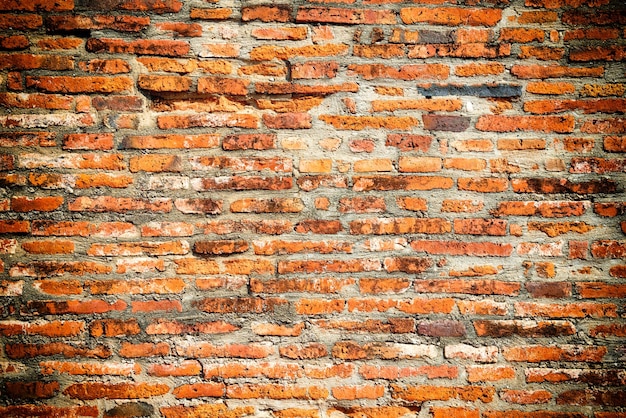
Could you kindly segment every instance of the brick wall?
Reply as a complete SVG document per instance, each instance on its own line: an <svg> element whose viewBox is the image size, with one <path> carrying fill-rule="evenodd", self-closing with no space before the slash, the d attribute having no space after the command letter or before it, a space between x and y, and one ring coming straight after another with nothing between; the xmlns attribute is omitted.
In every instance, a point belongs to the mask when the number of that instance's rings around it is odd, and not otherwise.
<svg viewBox="0 0 626 418"><path fill-rule="evenodd" d="M626 9L620 0L318 0L290 2L207 0L0 0L0 210L0 417L311 417L625 418L626 395L624 298L626 294L625 109Z"/></svg>

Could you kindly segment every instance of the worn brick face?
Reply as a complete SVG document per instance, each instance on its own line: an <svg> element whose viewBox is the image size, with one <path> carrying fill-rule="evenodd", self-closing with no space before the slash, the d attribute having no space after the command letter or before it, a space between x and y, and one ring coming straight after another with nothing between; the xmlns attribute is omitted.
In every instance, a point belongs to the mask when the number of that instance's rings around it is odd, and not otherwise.
<svg viewBox="0 0 626 418"><path fill-rule="evenodd" d="M0 417L112 417L439 418L625 418L626 193L626 14L619 0L323 0L288 2L208 0L0 0L0 375Z"/></svg>

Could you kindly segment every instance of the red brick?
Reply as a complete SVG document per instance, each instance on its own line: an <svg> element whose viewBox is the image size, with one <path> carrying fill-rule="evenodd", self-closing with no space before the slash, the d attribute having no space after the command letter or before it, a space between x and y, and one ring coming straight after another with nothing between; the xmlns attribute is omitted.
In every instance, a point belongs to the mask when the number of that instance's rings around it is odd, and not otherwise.
<svg viewBox="0 0 626 418"><path fill-rule="evenodd" d="M537 47L524 45L520 47L520 53L517 58L524 59L534 59L546 61L558 61L564 56L565 52L564 48L546 47Z"/></svg>
<svg viewBox="0 0 626 418"><path fill-rule="evenodd" d="M40 322L3 321L0 324L0 334L8 337L18 335L39 335L49 337L75 337L80 335L85 329L84 322L80 321L62 321Z"/></svg>
<svg viewBox="0 0 626 418"><path fill-rule="evenodd" d="M137 86L145 91L160 92L182 92L189 91L191 87L192 81L190 78L182 76L145 75L139 75Z"/></svg>
<svg viewBox="0 0 626 418"><path fill-rule="evenodd" d="M223 150L243 150L247 149L262 150L275 148L275 143L276 137L272 134L243 134L239 135L234 135L226 136L222 143Z"/></svg>
<svg viewBox="0 0 626 418"><path fill-rule="evenodd" d="M451 231L451 226L449 222L443 219L411 218L373 218L354 221L350 223L350 232L353 234L374 234L378 235L395 234L415 233L438 234L446 233Z"/></svg>
<svg viewBox="0 0 626 418"><path fill-rule="evenodd" d="M111 383L86 382L82 383L75 383L67 387L62 393L73 399L87 400L100 399L130 399L145 398L162 395L170 391L170 386L160 383L151 384L149 383Z"/></svg>
<svg viewBox="0 0 626 418"><path fill-rule="evenodd" d="M501 74L505 69L503 65L499 63L490 63L486 64L476 63L469 64L459 65L455 68L455 74L461 77L484 76Z"/></svg>
<svg viewBox="0 0 626 418"><path fill-rule="evenodd" d="M495 219L454 219L454 229L455 233L459 234L482 235L502 236L506 234L506 230L507 222Z"/></svg>
<svg viewBox="0 0 626 418"><path fill-rule="evenodd" d="M95 30L110 29L125 32L138 32L149 26L150 22L150 17L145 17L122 15L116 16L95 14L91 16L81 15L59 15L49 16L46 21L46 26L55 31L70 32L77 30Z"/></svg>
<svg viewBox="0 0 626 418"><path fill-rule="evenodd" d="M420 190L447 189L451 188L453 184L453 180L448 177L424 176L385 176L382 175L378 176L356 176L352 179L354 183L353 187L355 191L364 191L379 190L383 191L390 190Z"/></svg>
<svg viewBox="0 0 626 418"><path fill-rule="evenodd" d="M119 337L131 335L135 335L141 332L138 322L135 320L129 320L125 321L119 320L95 320L90 325L90 334L94 337Z"/></svg>
<svg viewBox="0 0 626 418"><path fill-rule="evenodd" d="M468 255L481 256L492 256L507 257L512 253L513 247L511 244L505 244L485 242L480 242L470 243L458 241L436 241L416 240L411 243L411 247L416 251L421 252L425 252L431 254Z"/></svg>
<svg viewBox="0 0 626 418"><path fill-rule="evenodd" d="M585 100L571 100L547 100L527 101L524 105L524 111L531 113L538 114L559 113L572 110L578 110L586 114L595 113L620 113L626 104L626 100L620 99L607 99Z"/></svg>
<svg viewBox="0 0 626 418"><path fill-rule="evenodd" d="M184 418L210 416L222 416L231 418L238 418L246 416L255 412L255 408L252 406L248 406L229 408L225 405L221 403L215 404L200 404L196 406L164 406L159 409L165 418Z"/></svg>
<svg viewBox="0 0 626 418"><path fill-rule="evenodd" d="M74 211L81 212L85 211L90 212L109 212L124 213L130 211L138 211L147 210L157 212L170 212L172 207L170 199L145 199L119 198L108 196L101 196L94 199L87 197L80 197L68 203L68 207L70 211Z"/></svg>
<svg viewBox="0 0 626 418"><path fill-rule="evenodd" d="M463 24L473 26L494 26L499 22L502 16L501 10L497 9L470 9L447 7L440 7L432 9L428 8L417 7L413 8L404 8L400 9L400 17L405 24L424 23L439 25L458 26Z"/></svg>
<svg viewBox="0 0 626 418"><path fill-rule="evenodd" d="M231 203L230 210L236 213L297 213L305 209L301 199L293 198L275 198L273 199L244 199L235 201Z"/></svg>
<svg viewBox="0 0 626 418"><path fill-rule="evenodd" d="M246 95L248 92L249 81L240 79L217 77L206 77L202 78L199 78L197 82L197 88L199 93L223 94L238 95Z"/></svg>
<svg viewBox="0 0 626 418"><path fill-rule="evenodd" d="M256 323L251 326L253 332L258 335L269 336L284 336L295 337L300 335L304 329L304 323L300 322L292 326L288 326L276 324L266 323Z"/></svg>
<svg viewBox="0 0 626 418"><path fill-rule="evenodd" d="M341 55L345 54L348 50L348 46L344 44L325 44L323 45L309 45L298 47L291 47L268 45L253 47L250 53L250 59L257 61L269 61L273 59L289 59L295 57L325 57Z"/></svg>
<svg viewBox="0 0 626 418"><path fill-rule="evenodd" d="M616 309L616 305L605 303L580 302L575 304L545 304L530 302L516 302L515 307L517 317L531 317L535 318L539 317L562 318L581 318L590 317L594 318L613 317L617 317Z"/></svg>
<svg viewBox="0 0 626 418"><path fill-rule="evenodd" d="M458 344L454 345L445 346L444 352L445 358L451 358L466 359L482 363L496 363L498 356L498 348L494 346L475 347L464 344Z"/></svg>
<svg viewBox="0 0 626 418"><path fill-rule="evenodd" d="M387 129L392 130L405 129L418 126L419 122L416 118L409 116L390 116L386 117L372 116L357 116L329 115L319 115L319 119L339 130L350 130L359 131L365 129Z"/></svg>
<svg viewBox="0 0 626 418"><path fill-rule="evenodd" d="M203 114L197 115L163 115L157 117L157 124L159 128L164 130L169 129L182 129L202 127L230 127L253 128L258 127L259 118L255 115L247 114Z"/></svg>
<svg viewBox="0 0 626 418"><path fill-rule="evenodd" d="M449 72L449 66L442 64L426 64L404 65L398 68L381 64L352 64L348 66L349 73L357 74L367 80L382 78L406 80L427 79L444 79L448 78Z"/></svg>
<svg viewBox="0 0 626 418"><path fill-rule="evenodd" d="M312 117L307 113L284 113L276 115L264 114L262 118L265 126L271 129L289 129L293 130L298 129L308 129L312 127L311 120L312 122Z"/></svg>
<svg viewBox="0 0 626 418"><path fill-rule="evenodd" d="M615 407L624 406L626 403L623 390L587 389L575 389L563 392L557 396L556 401L557 405L595 405L603 407Z"/></svg>
<svg viewBox="0 0 626 418"><path fill-rule="evenodd" d="M531 412L523 411L509 410L507 411L487 411L482 415L486 418L556 418L583 418L586 416L577 412L558 412L546 410L529 411Z"/></svg>
<svg viewBox="0 0 626 418"><path fill-rule="evenodd" d="M474 327L478 336L504 337L517 335L524 337L540 337L560 335L573 335L575 332L575 328L571 322L565 321L535 321L525 320L496 320L494 321L484 320L474 321Z"/></svg>
<svg viewBox="0 0 626 418"><path fill-rule="evenodd" d="M207 20L225 20L230 18L232 14L232 10L228 8L209 8L211 9L203 8L191 8L190 13L190 19Z"/></svg>
<svg viewBox="0 0 626 418"><path fill-rule="evenodd" d="M123 376L128 376L140 373L141 368L138 364L126 363L108 363L104 364L93 362L79 362L57 361L43 361L39 363L42 374L48 375L56 373L72 375L102 376L106 375Z"/></svg>
<svg viewBox="0 0 626 418"><path fill-rule="evenodd" d="M359 386L341 386L332 388L332 394L335 399L340 400L372 399L377 399L383 397L385 393L385 386L379 385L363 385Z"/></svg>
<svg viewBox="0 0 626 418"><path fill-rule="evenodd" d="M298 62L291 67L291 75L293 79L317 79L332 78L336 76L339 66L336 61L315 61L299 64Z"/></svg>
<svg viewBox="0 0 626 418"><path fill-rule="evenodd" d="M521 28L503 28L500 32L499 40L508 42L517 43L527 43L536 41L539 42L543 42L544 40L545 34L544 30L539 29Z"/></svg>
<svg viewBox="0 0 626 418"><path fill-rule="evenodd" d="M250 21L259 20L263 22L286 22L290 20L291 7L284 5L258 5L254 6L243 7L241 10L241 20L245 22Z"/></svg>
<svg viewBox="0 0 626 418"><path fill-rule="evenodd" d="M532 178L528 179L517 179L512 181L512 188L517 193L540 193L547 194L570 193L584 194L607 193L615 193L617 190L617 184L611 180L597 181L591 180L591 181L575 183L566 179L550 178Z"/></svg>
<svg viewBox="0 0 626 418"><path fill-rule="evenodd" d="M68 93L92 93L96 92L101 93L105 93L122 92L130 90L133 81L130 78L121 76L117 77L85 76L76 77L60 76L26 76L26 86L36 88L47 92Z"/></svg>
<svg viewBox="0 0 626 418"><path fill-rule="evenodd" d="M525 286L528 292L535 298L566 298L571 296L571 292L572 288L571 284L564 282L552 282L548 283L534 282L528 282Z"/></svg>
<svg viewBox="0 0 626 418"><path fill-rule="evenodd" d="M176 346L176 351L178 355L195 358L214 357L230 357L239 358L258 359L268 357L274 350L266 344L233 344L218 346L208 343L181 343Z"/></svg>
<svg viewBox="0 0 626 418"><path fill-rule="evenodd" d="M484 280L480 279L476 280L449 280L451 279L439 280L433 279L431 280L419 280L414 283L415 290L419 292L432 293L451 293L480 294L487 295L491 294L510 295L518 295L520 287L519 283L491 280Z"/></svg>
<svg viewBox="0 0 626 418"><path fill-rule="evenodd" d="M350 243L342 241L284 241L266 241L265 242L257 241L253 242L254 253L258 255L290 254L314 252L323 254L334 253L351 253L353 249Z"/></svg>
<svg viewBox="0 0 626 418"><path fill-rule="evenodd" d="M21 245L24 250L30 253L35 254L70 254L74 252L75 246L73 241L56 240L54 241L37 241L23 242Z"/></svg>
<svg viewBox="0 0 626 418"><path fill-rule="evenodd" d="M279 350L281 357L292 359L297 359L301 360L306 359L313 359L325 357L329 354L327 349L325 345L318 343L311 343L306 345L292 345L280 347Z"/></svg>
<svg viewBox="0 0 626 418"><path fill-rule="evenodd" d="M53 356L62 355L67 358L80 357L98 358L103 359L108 358L113 354L109 347L102 345L98 345L92 348L80 345L74 345L58 342L44 344L25 344L21 343L5 345L5 352L9 358L16 359L31 358L41 356Z"/></svg>
<svg viewBox="0 0 626 418"><path fill-rule="evenodd" d="M397 23L397 19L395 13L391 10L362 9L352 8L315 7L299 7L295 21L305 23L325 23L348 24L375 24L380 25Z"/></svg>
<svg viewBox="0 0 626 418"><path fill-rule="evenodd" d="M570 50L569 55L569 60L575 62L602 61L624 61L626 58L626 49L620 46L614 45L604 47L600 46L594 47L588 47Z"/></svg>
<svg viewBox="0 0 626 418"><path fill-rule="evenodd" d="M24 311L34 315L61 315L65 314L88 315L117 311L122 311L126 309L127 305L124 301L119 300L112 303L109 303L103 300L94 299L84 301L72 300L60 302L52 301L29 301L24 308Z"/></svg>
<svg viewBox="0 0 626 418"><path fill-rule="evenodd" d="M193 302L193 306L202 311L212 313L248 313L246 312L256 313L273 312L276 307L287 303L286 299L274 298L266 299L251 297L249 298L206 298Z"/></svg>
<svg viewBox="0 0 626 418"><path fill-rule="evenodd" d="M59 196L55 197L50 196L48 197L39 197L31 198L24 196L16 196L11 199L11 207L14 212L29 212L33 211L46 212L50 212L59 209L64 202L64 198Z"/></svg>
<svg viewBox="0 0 626 418"><path fill-rule="evenodd" d="M154 25L159 29L163 31L169 31L174 32L175 36L186 37L202 37L202 26L198 24L194 23L172 22L162 22Z"/></svg>
<svg viewBox="0 0 626 418"><path fill-rule="evenodd" d="M573 132L574 126L574 118L570 116L559 117L555 116L480 116L476 125L477 130L496 132L514 132L520 130L527 131L566 133Z"/></svg>
<svg viewBox="0 0 626 418"><path fill-rule="evenodd" d="M170 354L170 347L166 342L152 343L142 343L136 344L125 342L123 342L119 352L120 356L128 358L148 357L157 356L165 356Z"/></svg>
<svg viewBox="0 0 626 418"><path fill-rule="evenodd" d="M269 94L298 94L316 96L323 96L339 92L357 92L359 88L357 83L352 82L348 82L340 84L333 84L317 85L313 86L304 84L277 82L270 83L264 82L258 82L254 84L256 93Z"/></svg>
<svg viewBox="0 0 626 418"><path fill-rule="evenodd" d="M51 109L70 110L72 106L73 101L71 97L67 96L48 94L29 94L29 95L10 93L2 93L0 96L0 106L11 108L32 108Z"/></svg>
<svg viewBox="0 0 626 418"><path fill-rule="evenodd" d="M87 51L97 53L120 53L146 55L177 56L185 56L190 50L190 46L187 42L178 40L149 40L145 39L132 41L126 41L122 39L108 38L89 38L86 44Z"/></svg>
<svg viewBox="0 0 626 418"><path fill-rule="evenodd" d="M552 398L552 394L545 390L535 390L531 391L525 390L514 390L508 389L500 392L500 397L507 402L510 403L526 405L531 404L539 404L548 403Z"/></svg>
<svg viewBox="0 0 626 418"><path fill-rule="evenodd" d="M173 395L177 398L186 398L184 399L202 397L216 397L218 398L223 396L226 386L222 383L196 383L192 384L189 384L176 387L173 391Z"/></svg>
<svg viewBox="0 0 626 418"><path fill-rule="evenodd" d="M325 388L314 386L288 386L276 384L243 384L228 386L226 390L226 397L233 399L286 399L294 399L311 400L326 399L329 395L329 391Z"/></svg>
<svg viewBox="0 0 626 418"><path fill-rule="evenodd" d="M36 69L59 70L69 70L74 69L74 59L65 56L47 55L21 54L12 54L0 56L0 69L7 70L23 70Z"/></svg>
<svg viewBox="0 0 626 418"><path fill-rule="evenodd" d="M4 29L21 30L33 30L39 28L43 25L43 21L42 16L33 14L2 14L0 17L0 28Z"/></svg>
<svg viewBox="0 0 626 418"><path fill-rule="evenodd" d="M5 393L12 398L21 399L46 399L53 398L59 392L60 388L59 382L55 381L46 382L44 381L31 381L27 382L15 381L8 381L5 385Z"/></svg>
<svg viewBox="0 0 626 418"><path fill-rule="evenodd" d="M508 189L508 182L506 179L498 178L458 178L458 186L459 190L463 190L479 192L484 193L491 193L502 192Z"/></svg>
<svg viewBox="0 0 626 418"><path fill-rule="evenodd" d="M273 40L301 40L306 39L307 35L307 30L303 27L275 27L267 28L256 28L252 29L251 35L256 39Z"/></svg>
<svg viewBox="0 0 626 418"><path fill-rule="evenodd" d="M550 65L546 66L538 65L514 65L510 71L515 76L522 79L543 79L550 78L573 77L602 77L604 73L604 67L582 67L566 66Z"/></svg>
<svg viewBox="0 0 626 418"><path fill-rule="evenodd" d="M462 387L444 386L402 386L395 384L391 385L392 398L413 402L421 402L435 400L445 401L453 399L459 399L465 401L473 401L480 400L483 402L491 402L495 393L495 388L488 386L466 386Z"/></svg>
<svg viewBox="0 0 626 418"><path fill-rule="evenodd" d="M433 414L433 418L443 418L453 416L459 418L479 418L480 414L478 410L460 407L431 407L430 410Z"/></svg>

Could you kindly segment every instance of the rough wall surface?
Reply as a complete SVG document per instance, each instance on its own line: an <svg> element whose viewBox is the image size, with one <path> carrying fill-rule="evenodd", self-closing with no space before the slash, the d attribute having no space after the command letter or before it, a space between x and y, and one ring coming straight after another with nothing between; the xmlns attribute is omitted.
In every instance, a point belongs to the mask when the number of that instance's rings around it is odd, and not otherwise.
<svg viewBox="0 0 626 418"><path fill-rule="evenodd" d="M0 417L310 417L625 418L626 396L624 297L626 293L625 185L626 149L625 7L620 0L352 0L267 3L219 0L0 0L0 171L3 193L0 202L0 336Z"/></svg>

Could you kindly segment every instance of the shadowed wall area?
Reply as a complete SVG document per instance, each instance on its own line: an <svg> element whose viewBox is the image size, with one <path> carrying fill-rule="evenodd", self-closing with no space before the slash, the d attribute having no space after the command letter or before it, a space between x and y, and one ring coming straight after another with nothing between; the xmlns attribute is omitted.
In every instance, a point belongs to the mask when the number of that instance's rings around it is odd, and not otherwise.
<svg viewBox="0 0 626 418"><path fill-rule="evenodd" d="M116 417L197 418L626 418L626 279L626 97L626 5L609 0L300 0L293 2L219 0L0 0L0 417L109 418Z"/></svg>

